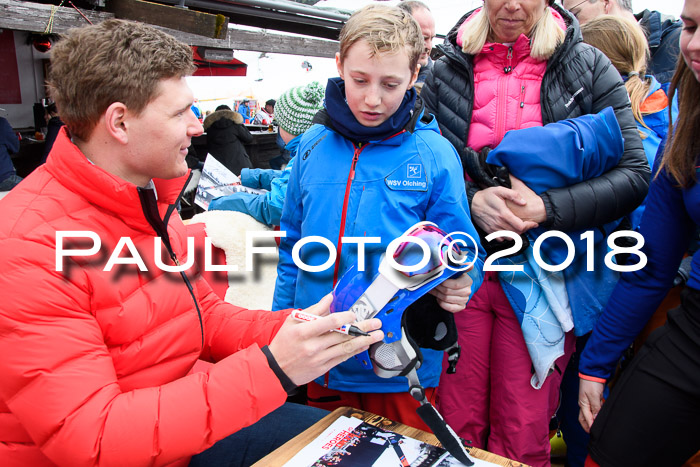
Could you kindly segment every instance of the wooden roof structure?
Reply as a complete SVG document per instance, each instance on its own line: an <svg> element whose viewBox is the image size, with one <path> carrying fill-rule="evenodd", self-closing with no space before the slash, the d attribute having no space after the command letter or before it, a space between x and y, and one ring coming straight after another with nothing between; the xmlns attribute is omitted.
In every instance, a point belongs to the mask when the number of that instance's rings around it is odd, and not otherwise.
<svg viewBox="0 0 700 467"><path fill-rule="evenodd" d="M214 50L241 50L333 58L338 49L337 36L349 14L335 10L327 10L288 0L165 0L159 3L136 0L65 0L59 5L37 1L0 0L0 28L25 31L41 34L48 33L60 34L71 28L116 17L144 22L159 27L187 44ZM252 30L238 25L265 29Z"/></svg>

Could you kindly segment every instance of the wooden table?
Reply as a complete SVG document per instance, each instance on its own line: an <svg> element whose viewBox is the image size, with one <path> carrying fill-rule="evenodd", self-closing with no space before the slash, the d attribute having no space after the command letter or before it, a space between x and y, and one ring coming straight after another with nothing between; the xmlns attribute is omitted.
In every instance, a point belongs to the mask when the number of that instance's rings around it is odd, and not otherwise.
<svg viewBox="0 0 700 467"><path fill-rule="evenodd" d="M441 446L436 437L432 434L385 418L368 412L348 407L340 407L297 436L253 465L255 467L274 467L283 465L320 434L337 419L342 416L355 417L375 426L401 434L433 445ZM510 467L527 467L526 465L474 447L467 448L468 453L475 458L487 461L498 465Z"/></svg>

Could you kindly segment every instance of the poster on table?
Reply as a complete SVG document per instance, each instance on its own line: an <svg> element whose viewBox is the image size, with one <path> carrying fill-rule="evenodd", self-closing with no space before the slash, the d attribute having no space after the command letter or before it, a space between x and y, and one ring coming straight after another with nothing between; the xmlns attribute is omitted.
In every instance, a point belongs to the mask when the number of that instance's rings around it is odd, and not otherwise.
<svg viewBox="0 0 700 467"><path fill-rule="evenodd" d="M357 418L344 416L339 418L320 435L305 447L284 465L284 467L324 467L331 466L354 467L379 467L388 466L421 467L447 467L463 465L448 453L445 449L368 424ZM476 466L495 466L496 464L472 458Z"/></svg>

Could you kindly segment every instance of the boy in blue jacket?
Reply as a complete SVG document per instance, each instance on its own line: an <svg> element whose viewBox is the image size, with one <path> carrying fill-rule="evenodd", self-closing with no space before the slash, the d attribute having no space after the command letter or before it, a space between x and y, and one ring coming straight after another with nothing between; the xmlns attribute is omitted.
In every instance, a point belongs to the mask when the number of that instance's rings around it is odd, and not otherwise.
<svg viewBox="0 0 700 467"><path fill-rule="evenodd" d="M336 62L340 77L328 81L323 109L316 118L317 123L302 136L290 178L280 227L287 235L282 240L273 308L302 307L328 294L346 270L364 258L365 270L375 272L388 244L418 221L433 221L447 233L461 232L472 236L471 256L479 255L472 270L431 290L441 308L453 312L461 311L481 283L483 258L471 220L462 177L462 167L455 149L440 134L434 117L424 112L424 107L413 86L418 74L418 59L423 49L423 39L419 26L409 14L397 8L373 4L354 12L341 32ZM331 410L344 405L371 411L411 426L427 429L415 412L419 404L409 395L406 377L380 378L352 358L308 386L309 404ZM422 348L423 363L417 374L427 391L428 400L433 400L441 371L442 352ZM323 237L338 254L328 256L331 248L311 242L292 253L296 243L310 236ZM379 237L379 243L365 243L363 250L343 237ZM313 272L297 267L294 254L305 264L316 267Z"/></svg>

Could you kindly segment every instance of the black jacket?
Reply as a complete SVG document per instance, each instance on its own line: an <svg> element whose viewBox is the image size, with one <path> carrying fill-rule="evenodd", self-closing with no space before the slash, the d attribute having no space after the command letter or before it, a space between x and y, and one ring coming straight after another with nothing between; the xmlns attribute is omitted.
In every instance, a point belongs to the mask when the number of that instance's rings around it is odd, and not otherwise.
<svg viewBox="0 0 700 467"><path fill-rule="evenodd" d="M207 149L210 154L235 174L240 176L242 168L254 168L245 149L244 145L252 142L253 136L243 124L243 119L241 115L231 110L220 110L213 113L206 118L203 125L207 135Z"/></svg>
<svg viewBox="0 0 700 467"><path fill-rule="evenodd" d="M44 151L41 162L42 164L45 163L48 156L50 152L54 142L59 133L60 129L64 124L58 115L49 119L47 126L47 132L45 140L45 146Z"/></svg>
<svg viewBox="0 0 700 467"><path fill-rule="evenodd" d="M541 105L544 124L598 112L609 106L613 107L624 138L624 152L618 166L602 176L564 188L549 190L541 194L547 213L547 221L540 226L563 231L587 229L607 223L628 214L644 200L648 190L650 171L629 102L629 97L618 72L600 51L582 42L578 21L569 13L555 4L554 7L568 23L565 40L548 61L541 88ZM473 57L464 53L456 43L458 28L472 12L466 14L448 34L444 44L437 46L444 55L437 61L421 92L428 110L436 116L442 133L463 157L468 136L473 107L474 91ZM478 187L467 181L467 191L471 200Z"/></svg>

